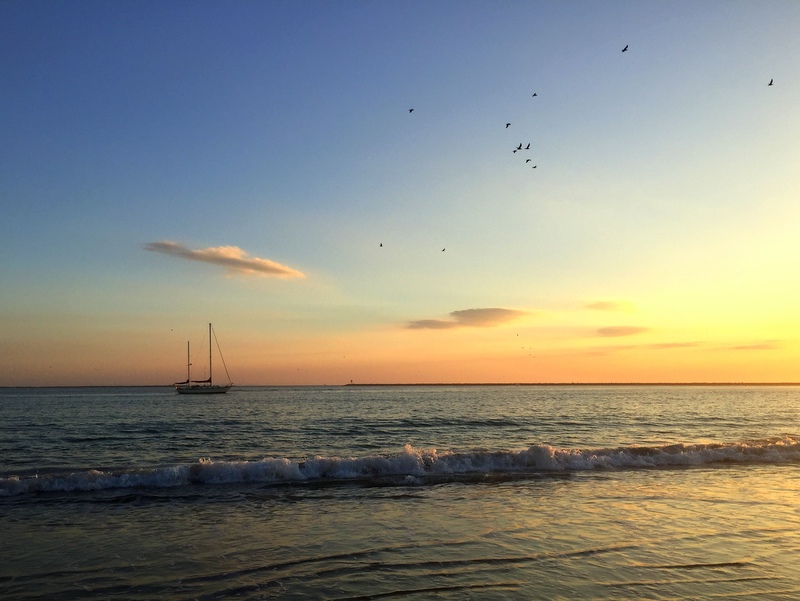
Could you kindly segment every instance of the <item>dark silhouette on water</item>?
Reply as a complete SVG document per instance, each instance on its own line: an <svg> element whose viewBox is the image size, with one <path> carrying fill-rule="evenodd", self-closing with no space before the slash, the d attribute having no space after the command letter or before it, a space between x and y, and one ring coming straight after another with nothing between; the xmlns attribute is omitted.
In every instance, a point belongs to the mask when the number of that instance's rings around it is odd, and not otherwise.
<svg viewBox="0 0 800 601"><path fill-rule="evenodd" d="M223 385L214 384L212 378L212 341L216 339L212 332L212 326L210 322L208 326L209 349L208 366L208 379L202 380L193 380L191 376L191 356L189 348L189 342L187 342L187 377L186 381L174 383L177 394L222 394L227 392L233 385L227 370L224 359L219 353L228 379L228 383ZM218 351L219 346L217 342Z"/></svg>

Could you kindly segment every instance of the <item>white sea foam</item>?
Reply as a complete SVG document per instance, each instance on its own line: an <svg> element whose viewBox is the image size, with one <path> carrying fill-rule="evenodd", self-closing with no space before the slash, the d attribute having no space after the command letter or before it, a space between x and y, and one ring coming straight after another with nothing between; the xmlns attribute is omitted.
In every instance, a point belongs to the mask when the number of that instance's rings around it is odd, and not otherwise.
<svg viewBox="0 0 800 601"><path fill-rule="evenodd" d="M165 488L193 485L210 485L253 482L259 483L326 482L396 478L398 484L420 484L428 477L444 478L472 474L494 475L545 472L564 472L603 469L626 469L714 465L719 464L771 464L800 463L800 437L784 437L732 443L686 444L589 449L558 448L543 444L516 451L441 452L434 449L421 449L406 445L402 452L391 456L371 456L355 458L315 457L300 461L269 457L258 461L217 461L202 459L195 463L160 468L123 470L114 472L95 470L58 475L23 477L13 475L0 479L0 496L13 496L41 492L93 491L142 487Z"/></svg>

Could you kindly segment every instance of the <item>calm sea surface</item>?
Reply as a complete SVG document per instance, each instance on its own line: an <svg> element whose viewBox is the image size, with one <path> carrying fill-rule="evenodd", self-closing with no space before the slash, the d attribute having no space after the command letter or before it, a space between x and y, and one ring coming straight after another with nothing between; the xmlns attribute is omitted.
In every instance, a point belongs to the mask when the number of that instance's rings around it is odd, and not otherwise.
<svg viewBox="0 0 800 601"><path fill-rule="evenodd" d="M220 396L178 396L170 389L142 388L0 389L0 599L131 599L334 599L799 599L800 588L800 387L433 386L429 387L242 387Z"/></svg>

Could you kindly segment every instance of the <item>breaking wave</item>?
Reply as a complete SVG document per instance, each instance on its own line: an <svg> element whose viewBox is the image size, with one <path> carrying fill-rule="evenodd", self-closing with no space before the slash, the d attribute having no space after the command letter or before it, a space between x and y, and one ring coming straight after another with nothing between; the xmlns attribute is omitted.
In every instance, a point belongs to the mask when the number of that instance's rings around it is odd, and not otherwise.
<svg viewBox="0 0 800 601"><path fill-rule="evenodd" d="M471 476L479 478L608 469L633 469L734 464L800 464L800 437L784 436L776 438L733 443L681 444L591 449L556 448L547 444L534 445L524 450L457 452L420 449L407 445L399 454L356 458L316 457L302 461L269 457L256 461L217 461L202 459L194 463L157 468L110 471L97 470L42 476L9 476L0 478L0 496L15 496L45 492L94 491L145 487L150 488L247 483L273 484L360 481L394 481L400 484L423 484L427 481L439 482Z"/></svg>

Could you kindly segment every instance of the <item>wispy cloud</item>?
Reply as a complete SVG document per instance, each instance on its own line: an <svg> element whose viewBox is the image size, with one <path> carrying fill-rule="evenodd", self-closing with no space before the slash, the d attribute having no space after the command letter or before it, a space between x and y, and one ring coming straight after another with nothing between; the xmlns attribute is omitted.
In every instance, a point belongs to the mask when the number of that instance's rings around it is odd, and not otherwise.
<svg viewBox="0 0 800 601"><path fill-rule="evenodd" d="M650 348L658 350L664 349L685 348L690 348L699 346L702 344L699 342L669 342L665 343L657 343L649 345L645 348Z"/></svg>
<svg viewBox="0 0 800 601"><path fill-rule="evenodd" d="M170 241L159 241L145 244L144 248L149 251L161 253L180 258L222 266L231 274L251 276L286 278L301 278L306 277L302 272L269 260L250 256L240 248L235 246L221 246L192 250L179 243Z"/></svg>
<svg viewBox="0 0 800 601"><path fill-rule="evenodd" d="M696 342L677 342L644 344L622 344L606 345L592 348L587 351L589 355L609 355L620 352L637 351L658 351L674 349L678 349L702 347L705 343Z"/></svg>
<svg viewBox="0 0 800 601"><path fill-rule="evenodd" d="M420 320L409 322L407 326L410 329L447 329L461 327L462 325L455 321L451 320L425 319L427 320Z"/></svg>
<svg viewBox="0 0 800 601"><path fill-rule="evenodd" d="M488 327L497 326L527 314L525 311L501 308L479 308L454 311L450 313L451 319L428 319L409 322L407 326L410 329L445 329L467 327Z"/></svg>
<svg viewBox="0 0 800 601"><path fill-rule="evenodd" d="M743 351L758 350L776 350L780 348L779 344L775 342L764 342L762 343L747 344L741 345L737 345L729 347L728 346L729 350Z"/></svg>
<svg viewBox="0 0 800 601"><path fill-rule="evenodd" d="M625 301L598 301L587 304L586 308L599 311L622 312L629 312L633 311L633 307L632 303Z"/></svg>
<svg viewBox="0 0 800 601"><path fill-rule="evenodd" d="M634 326L614 326L610 327L605 327L597 330L597 335L605 337L617 337L634 335L649 331L649 328Z"/></svg>

